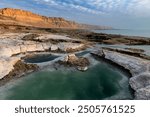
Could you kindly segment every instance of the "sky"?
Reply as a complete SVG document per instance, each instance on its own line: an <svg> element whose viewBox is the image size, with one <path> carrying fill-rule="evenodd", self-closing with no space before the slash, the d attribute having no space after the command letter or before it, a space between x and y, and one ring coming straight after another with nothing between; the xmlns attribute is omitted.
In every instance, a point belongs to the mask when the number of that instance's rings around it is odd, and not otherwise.
<svg viewBox="0 0 150 117"><path fill-rule="evenodd" d="M81 23L91 24L98 25L111 26L115 28L122 29L150 29L150 0L0 0L0 8L10 7L11 8L17 8L31 11L38 14L45 15L51 17L55 16L56 17L61 17Z"/></svg>

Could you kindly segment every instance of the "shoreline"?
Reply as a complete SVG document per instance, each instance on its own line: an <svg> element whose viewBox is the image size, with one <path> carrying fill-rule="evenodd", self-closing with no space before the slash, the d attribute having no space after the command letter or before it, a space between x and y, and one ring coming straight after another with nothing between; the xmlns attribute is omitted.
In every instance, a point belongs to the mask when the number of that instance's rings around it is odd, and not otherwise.
<svg viewBox="0 0 150 117"><path fill-rule="evenodd" d="M146 82L149 82L150 74L149 76L150 70L150 65L149 61L140 59L137 57L136 57L130 56L129 58L129 55L116 52L109 50L105 49L107 50L101 48L100 50L97 50L97 52L93 52L90 54L94 54L93 55L98 57L105 61L107 61L109 63L116 65L120 68L126 71L131 75L129 80L129 84L132 89L134 92L134 99L140 100L142 99L146 100L150 99L149 94L150 96L150 94L147 90L146 94L143 94L146 92L139 93L138 91L141 89L146 89L144 88L148 89L147 88L150 84ZM131 59L132 62L129 63L124 60L124 59L128 59L126 58ZM136 61L141 61L141 65L133 62L135 62ZM120 55L122 55L117 58L116 53ZM136 71L134 66L139 67ZM137 58L137 60L133 61L132 60L132 59L136 59ZM111 55L114 54L114 55L112 58ZM128 56L127 58L124 56ZM146 76L146 78L142 78L144 77ZM120 59L122 58L123 60Z"/></svg>
<svg viewBox="0 0 150 117"><path fill-rule="evenodd" d="M120 65L115 62L112 61L108 59L105 59L104 57L96 55L97 54L91 53L92 56L96 59L100 61L102 61L106 63L111 65L119 70L120 70L120 72L126 75L129 79L133 77L133 76L129 69L127 69ZM135 98L134 93L136 92L134 90L130 85L129 83L129 88L131 89L129 89L131 92L131 94L133 98L132 100L136 99Z"/></svg>
<svg viewBox="0 0 150 117"><path fill-rule="evenodd" d="M150 39L150 35L147 34L147 35L141 33L141 35L138 34L141 32L142 31L146 31L148 34L148 31L150 31L149 29L145 30L146 29L105 29L107 30L103 29L99 29L97 30L92 30L92 32L101 33L103 33L111 35L118 35L131 37L136 38L141 38ZM134 33L136 30L136 34L128 34L125 32L117 32L115 31L126 31L130 31ZM113 31L114 31L116 32L110 32ZM129 33L131 32L127 32ZM138 30L138 33L137 32Z"/></svg>
<svg viewBox="0 0 150 117"><path fill-rule="evenodd" d="M96 64L97 65L102 62L102 64L105 64L111 66L111 67L116 69L119 74L121 74L121 76L123 76L127 77L125 78L128 79L130 75L127 71L126 69L126 72L123 68L123 70L119 68L117 64L111 64L104 60L100 60L100 58L96 58L94 57L89 53L86 54L82 57L86 57L88 60L89 58L90 64L89 68L93 68ZM63 69L67 70L68 71L75 72L73 71L78 71L78 70L74 68L76 67L67 66L63 65L59 65L58 63L55 64L53 61L50 67L49 65L49 68L40 69L36 71L34 71L30 73L24 74L23 76L19 77L15 77L15 79L13 79L7 82L5 85L6 85L6 87L8 82L8 86L10 82L11 85L11 81L13 83L14 81L14 83L18 80L20 80L20 78L24 78L24 76L29 75L33 73L33 74L37 72L48 70L49 72L49 70L52 71L58 70L63 71ZM131 89L129 85L129 92L131 92L131 98L122 98L124 99L118 98L122 100L126 99L124 100L128 99L133 100L133 94ZM56 65L56 69L54 68L55 66ZM117 94L115 94L115 96L117 96ZM123 77L121 78L125 79ZM120 94L120 93L118 94L119 96ZM116 98L117 98L117 97L113 97Z"/></svg>
<svg viewBox="0 0 150 117"><path fill-rule="evenodd" d="M32 73L38 71L38 66L34 64L26 64L24 63L20 60L18 61L17 62L14 66L14 68L11 72L1 79L0 80L0 87L5 85L10 82L10 81L15 80L27 75Z"/></svg>
<svg viewBox="0 0 150 117"><path fill-rule="evenodd" d="M38 69L31 69L28 71L23 71L19 74L17 76L16 74L11 76L12 77L7 79L7 77L6 76L10 74L15 68L16 63L21 59L21 53L25 53L24 57L28 52L32 54L32 53L39 52L61 52L61 54L69 54L69 52L73 53L81 51L94 46L96 44L106 44L110 45L111 44L116 45L114 44L135 45L150 45L150 40L143 39L139 39L142 37L140 37L137 39L134 38L129 36L113 35L105 34L98 34L96 33L78 30L53 29L49 30L43 29L44 33L39 33L41 34L35 37L31 35L39 32L36 29L34 33L22 33L22 35L19 33L8 33L2 35L2 41L0 44L2 43L3 45L1 49L0 47L0 53L2 53L1 58L0 56L1 64L3 65L8 64L9 72L7 68L3 68L1 73L5 73L2 75L6 79L1 79L0 82L6 82L6 83L12 80L33 72L37 70ZM112 64L119 67L122 70L129 73L129 76L134 77L140 75L136 73L138 69L135 68L135 71L131 71L128 67L121 66L117 61L112 60L111 56L108 56L111 58L106 58L104 57L106 56L102 55L98 57L100 57L109 64L111 63ZM127 59L133 58L133 56L138 53L134 51L142 51L140 50L129 50L129 53L126 49L125 51L119 50L114 50L103 48L101 49L104 50L108 52L107 56L109 53L109 51L115 53L116 51L116 57L119 56L121 57L121 54L125 54L128 55ZM142 60L141 55L145 57L146 56L139 53L138 57L137 54L136 57ZM136 92L134 88L132 86L130 81L129 83L132 89ZM19 45L13 45L13 43L19 43ZM12 60L10 60L15 58L17 58L16 61ZM32 64L29 64L25 67L29 66L28 67ZM97 49L93 50L97 52ZM150 60L148 55L148 60L146 61ZM11 38L13 39L7 39L9 38L7 37ZM6 46L4 45L6 42ZM5 70L7 70L6 74ZM0 83L0 85L2 84L4 83ZM2 62L5 61L5 63ZM16 78L14 76L16 75ZM51 32L56 32L54 33ZM8 55L7 53L8 50ZM103 54L105 53L100 53Z"/></svg>

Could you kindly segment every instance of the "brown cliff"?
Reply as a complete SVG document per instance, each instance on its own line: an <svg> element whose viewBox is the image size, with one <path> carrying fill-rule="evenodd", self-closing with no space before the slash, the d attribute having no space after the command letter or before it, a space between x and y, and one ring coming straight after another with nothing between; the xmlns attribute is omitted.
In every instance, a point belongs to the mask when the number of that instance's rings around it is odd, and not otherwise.
<svg viewBox="0 0 150 117"><path fill-rule="evenodd" d="M59 17L49 17L43 16L36 14L33 13L28 11L18 9L6 8L2 8L4 9L0 9L0 23L7 24L5 23L10 24L24 25L31 26L45 28L62 28L79 29L88 29L90 28L95 29L93 28L97 29L101 29L104 27L98 26L97 26L81 24L71 21L69 21Z"/></svg>

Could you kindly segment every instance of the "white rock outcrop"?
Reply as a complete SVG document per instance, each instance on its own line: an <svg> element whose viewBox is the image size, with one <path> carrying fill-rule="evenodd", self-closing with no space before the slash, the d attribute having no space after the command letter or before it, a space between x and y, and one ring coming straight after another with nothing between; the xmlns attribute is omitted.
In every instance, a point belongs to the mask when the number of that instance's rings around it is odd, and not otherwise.
<svg viewBox="0 0 150 117"><path fill-rule="evenodd" d="M140 100L150 100L150 84L149 86L136 90L135 95L135 99Z"/></svg>
<svg viewBox="0 0 150 117"><path fill-rule="evenodd" d="M13 65L14 66L19 59L20 61L20 58L16 57L12 57L10 58L0 58L0 79L7 75L8 74L10 74L8 73L14 69Z"/></svg>
<svg viewBox="0 0 150 117"><path fill-rule="evenodd" d="M150 86L150 73L149 72L146 72L142 73L134 77L130 78L130 82L129 80L130 86L133 88L131 89L137 90L145 87Z"/></svg>
<svg viewBox="0 0 150 117"><path fill-rule="evenodd" d="M84 46L84 44L68 43L70 42L63 43L53 44L48 41L49 42L43 42L46 40L55 39L66 39L72 41L72 39L66 36L57 35L47 34L42 34L37 37L37 41L38 39L45 40L43 41L42 42L27 40L22 40L22 38L29 34L23 33L10 33L6 34L1 34L0 41L0 79L1 79L5 76L11 71L12 71L13 67L13 65L21 58L17 57L17 58L11 56L16 55L21 53L32 52L45 51L49 50L50 51L54 51L58 50L58 49L62 51L66 51L68 49L75 49L80 48Z"/></svg>
<svg viewBox="0 0 150 117"><path fill-rule="evenodd" d="M150 99L150 61L145 59L140 58L131 56L126 54L123 54L116 52L113 51L102 49L99 50L92 53L108 60L112 61L112 62L117 64L123 67L128 70L129 70L133 77L132 76L129 80L129 83L132 89L135 90L135 99Z"/></svg>
<svg viewBox="0 0 150 117"><path fill-rule="evenodd" d="M69 55L65 56L63 60L61 61L68 64L77 68L77 70L81 71L85 71L88 70L89 60L87 58L79 57L78 57L74 54L67 54Z"/></svg>
<svg viewBox="0 0 150 117"><path fill-rule="evenodd" d="M50 49L51 51L55 51L58 50L58 46L56 45L52 45Z"/></svg>
<svg viewBox="0 0 150 117"><path fill-rule="evenodd" d="M142 59L137 57L129 56L131 55L122 54L117 52L113 52L105 50L104 49L105 58L114 62L120 65L121 66L122 66L127 69L130 70L131 74L134 76L147 71L148 65L150 65L150 62L147 60Z"/></svg>

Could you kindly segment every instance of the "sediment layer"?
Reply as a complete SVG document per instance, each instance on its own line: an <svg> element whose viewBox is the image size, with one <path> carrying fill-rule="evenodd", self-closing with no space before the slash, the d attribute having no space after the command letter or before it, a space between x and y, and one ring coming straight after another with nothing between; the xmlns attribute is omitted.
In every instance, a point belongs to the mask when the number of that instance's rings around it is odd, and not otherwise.
<svg viewBox="0 0 150 117"><path fill-rule="evenodd" d="M2 8L4 9L0 9L0 24L1 24L5 23L3 24L15 25L13 24L18 25L29 26L45 28L59 28L76 29L111 29L111 27L105 26L99 26L83 24L80 24L73 21L70 21L60 17L51 17L43 16L33 13L32 12L19 9L7 8Z"/></svg>

